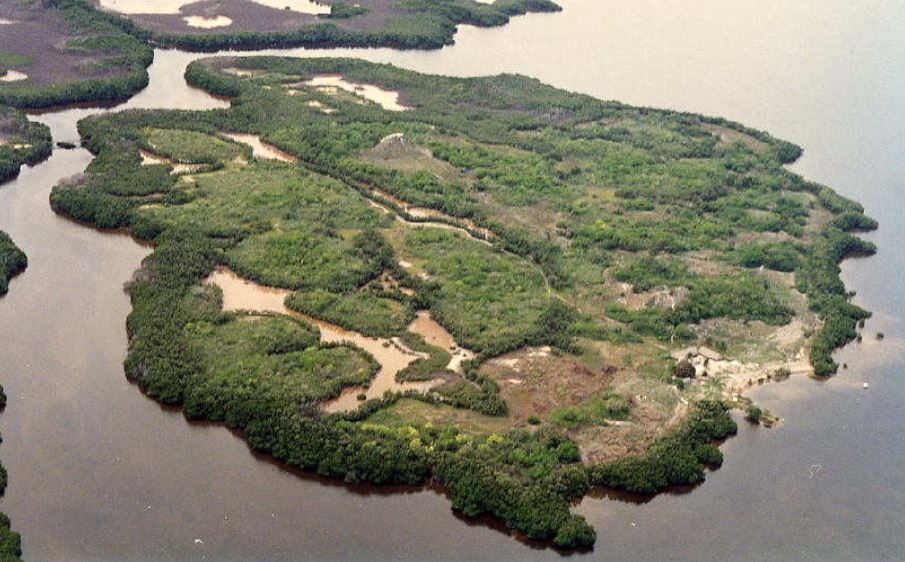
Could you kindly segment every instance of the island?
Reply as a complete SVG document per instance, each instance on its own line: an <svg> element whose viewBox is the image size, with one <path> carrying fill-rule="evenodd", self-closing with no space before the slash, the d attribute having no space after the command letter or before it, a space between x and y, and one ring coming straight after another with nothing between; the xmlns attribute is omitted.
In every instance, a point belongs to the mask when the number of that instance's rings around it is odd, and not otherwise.
<svg viewBox="0 0 905 562"><path fill-rule="evenodd" d="M91 116L78 124L85 145L95 156L86 173L54 188L50 202L57 212L100 228L125 229L155 247L131 282L126 375L154 400L181 408L189 419L221 422L241 432L251 447L295 467L351 482L443 486L455 510L469 517L493 515L520 536L566 549L589 548L597 533L569 507L595 486L651 495L669 486L697 484L724 459L716 444L738 430L729 410L764 416L742 393L752 385L797 374L828 376L837 370L831 351L854 338L868 312L851 303L837 266L847 256L875 251L855 233L877 227L858 204L785 169L801 148L725 119L624 105L566 92L519 75L470 78L431 76L359 60L213 57L191 63L185 74L189 83L232 100L229 109L206 111L134 110Z"/></svg>
<svg viewBox="0 0 905 562"><path fill-rule="evenodd" d="M153 49L138 37L137 30L125 20L97 9L89 3L81 0L31 0L0 3L0 104L22 108L40 108L74 103L124 100L148 84L147 68L153 60Z"/></svg>
<svg viewBox="0 0 905 562"><path fill-rule="evenodd" d="M534 12L556 12L561 8L549 0L361 0L352 4L337 0L236 0L202 1L96 0L23 0L0 3L0 104L22 108L43 108L83 102L117 102L127 99L148 85L147 67L153 62L153 46L199 51L302 47L388 47L400 49L435 49L452 43L458 25L495 26L507 24L511 16Z"/></svg>

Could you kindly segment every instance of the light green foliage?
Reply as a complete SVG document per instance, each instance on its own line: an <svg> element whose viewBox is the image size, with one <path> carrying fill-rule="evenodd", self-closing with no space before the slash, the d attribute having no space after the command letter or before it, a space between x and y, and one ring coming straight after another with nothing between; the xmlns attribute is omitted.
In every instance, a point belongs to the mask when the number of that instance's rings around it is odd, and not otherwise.
<svg viewBox="0 0 905 562"><path fill-rule="evenodd" d="M607 420L626 420L631 412L631 405L625 398L612 392L608 392L601 396L595 396L578 405L561 408L551 412L548 422L554 425L570 429L591 425L605 425Z"/></svg>
<svg viewBox="0 0 905 562"><path fill-rule="evenodd" d="M404 253L425 261L425 270L437 282L436 299L431 310L435 318L447 327L465 346L478 351L494 351L517 347L522 344L531 328L539 319L549 300L541 273L522 260L450 231L424 228L411 231L405 241Z"/></svg>
<svg viewBox="0 0 905 562"><path fill-rule="evenodd" d="M396 300L379 296L369 291L363 291L346 294L338 294L321 289L313 291L300 291L295 293L286 302L290 308L309 315L370 336L387 337L403 331L413 318L414 314L406 305Z"/></svg>
<svg viewBox="0 0 905 562"><path fill-rule="evenodd" d="M186 325L185 334L203 369L185 403L186 412L190 415L212 419L227 419L233 415L254 416L254 409L296 406L337 396L343 387L366 384L378 368L373 360L361 352L347 347L317 347L318 334L316 329L285 317L244 317L240 316L221 323L193 322ZM230 424L244 426L244 420L230 418Z"/></svg>
<svg viewBox="0 0 905 562"><path fill-rule="evenodd" d="M251 151L239 145L208 134L192 131L167 129L149 128L144 131L146 149L179 163L201 163L210 164L225 163L247 154Z"/></svg>

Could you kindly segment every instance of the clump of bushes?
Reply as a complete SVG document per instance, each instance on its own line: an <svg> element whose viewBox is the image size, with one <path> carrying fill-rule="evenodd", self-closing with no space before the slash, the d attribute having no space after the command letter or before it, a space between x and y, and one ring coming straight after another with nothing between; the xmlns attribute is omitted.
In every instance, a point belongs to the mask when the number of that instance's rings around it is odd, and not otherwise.
<svg viewBox="0 0 905 562"><path fill-rule="evenodd" d="M678 378L683 379L688 379L696 377L696 369L688 359L684 359L677 362L673 368L673 375Z"/></svg>
<svg viewBox="0 0 905 562"><path fill-rule="evenodd" d="M16 246L8 235L4 232L0 231L0 295L5 295L8 291L9 280L17 273L26 268L28 263L26 255Z"/></svg>

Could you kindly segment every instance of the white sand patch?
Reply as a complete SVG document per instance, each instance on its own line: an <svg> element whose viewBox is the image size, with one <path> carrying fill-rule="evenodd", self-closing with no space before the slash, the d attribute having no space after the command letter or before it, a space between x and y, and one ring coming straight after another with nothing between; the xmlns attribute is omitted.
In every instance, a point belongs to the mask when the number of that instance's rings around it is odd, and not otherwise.
<svg viewBox="0 0 905 562"><path fill-rule="evenodd" d="M187 16L182 18L188 26L198 28L210 29L230 26L233 22L233 20L225 16L206 17L200 16Z"/></svg>
<svg viewBox="0 0 905 562"><path fill-rule="evenodd" d="M18 23L18 22L11 20L0 18L0 25L10 25Z"/></svg>
<svg viewBox="0 0 905 562"><path fill-rule="evenodd" d="M100 8L125 14L179 14L182 7L191 3L191 0L99 0Z"/></svg>
<svg viewBox="0 0 905 562"><path fill-rule="evenodd" d="M222 72L233 75L241 77L250 77L255 76L261 74L261 72L257 70L237 68L235 67L230 67L226 68L222 68Z"/></svg>
<svg viewBox="0 0 905 562"><path fill-rule="evenodd" d="M386 90L374 85L353 83L346 81L341 75L321 75L303 83L305 85L315 87L326 93L330 93L329 88L338 88L378 104L383 108L390 111L401 111L410 110L411 108L400 103L399 98L399 92Z"/></svg>
<svg viewBox="0 0 905 562"><path fill-rule="evenodd" d="M25 80L29 77L27 74L14 70L9 70L0 78L0 82L13 82Z"/></svg>

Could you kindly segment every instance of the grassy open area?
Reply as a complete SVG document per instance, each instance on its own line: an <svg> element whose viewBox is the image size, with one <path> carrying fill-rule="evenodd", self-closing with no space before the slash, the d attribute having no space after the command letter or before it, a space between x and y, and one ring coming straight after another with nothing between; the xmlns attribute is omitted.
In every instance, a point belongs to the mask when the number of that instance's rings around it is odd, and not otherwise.
<svg viewBox="0 0 905 562"><path fill-rule="evenodd" d="M130 228L136 236L154 241L156 249L132 284L127 372L151 397L184 407L191 416L224 421L243 430L252 446L296 466L352 481L419 484L433 478L447 486L455 509L469 516L489 513L527 536L571 548L593 544L595 533L568 503L596 485L653 493L668 485L696 483L723 458L712 442L736 431L723 403L763 359L780 365L809 358L818 374L834 372L830 351L856 335L856 322L869 313L851 304L838 275L838 262L851 253L873 250L852 232L876 226L859 205L784 169L801 150L768 134L720 119L627 106L562 91L516 75L465 79L423 75L353 59L211 58L189 66L189 82L234 100L231 109L209 112L141 111L95 116L79 124L94 159L81 182L53 189L53 209L103 227ZM320 343L311 327L287 317L224 314L217 290L200 284L215 266L227 266L244 278L293 292L286 303L297 311L374 337L396 338L421 356L397 372L398 379L439 380L430 390L366 399L356 411L328 414L324 405L343 388L369 382L377 367L364 352ZM298 161L254 160L245 147L218 137L225 131L256 135ZM426 311L455 338L442 349L405 330L416 311ZM205 163L205 170L174 174L169 164L142 165L139 150L151 150L180 162ZM346 91L309 82L326 74L375 88ZM476 353L456 373L446 369L458 346ZM404 105L387 110L364 94L377 89ZM700 352L709 354L701 369L677 368L677 361Z"/></svg>

